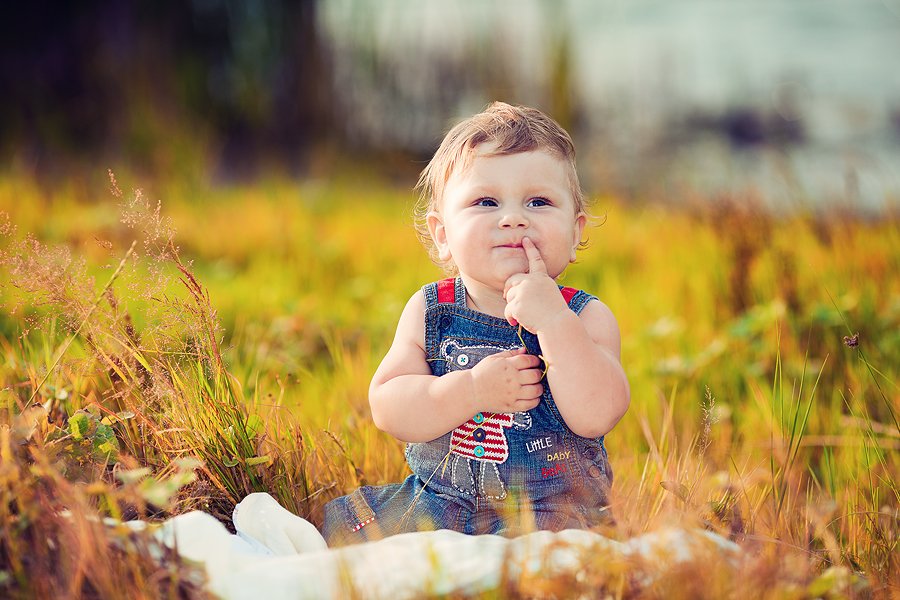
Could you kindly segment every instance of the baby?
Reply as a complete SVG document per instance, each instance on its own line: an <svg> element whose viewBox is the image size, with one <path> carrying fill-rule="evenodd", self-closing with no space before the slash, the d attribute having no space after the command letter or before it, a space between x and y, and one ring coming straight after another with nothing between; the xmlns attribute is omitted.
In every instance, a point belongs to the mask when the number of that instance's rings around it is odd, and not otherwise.
<svg viewBox="0 0 900 600"><path fill-rule="evenodd" d="M363 488L327 504L323 534L331 547L404 532L446 528L469 534L514 534L532 529L587 528L604 520L612 477L603 438L626 412L630 398L628 382L620 363L620 337L616 321L608 306L583 291L557 285L555 280L576 257L588 216L575 167L575 151L569 134L539 110L496 102L453 128L421 175L417 227L433 258L454 277L427 285L410 298L400 317L394 341L373 377L368 395L375 425L406 443L406 458L412 473L403 483Z"/></svg>

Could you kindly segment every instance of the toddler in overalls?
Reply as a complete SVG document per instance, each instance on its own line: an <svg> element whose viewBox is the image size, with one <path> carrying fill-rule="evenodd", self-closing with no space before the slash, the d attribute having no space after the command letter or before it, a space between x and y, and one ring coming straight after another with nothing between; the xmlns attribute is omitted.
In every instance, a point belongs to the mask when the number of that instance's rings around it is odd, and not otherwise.
<svg viewBox="0 0 900 600"><path fill-rule="evenodd" d="M410 298L401 316L392 345L373 377L368 398L377 427L406 442L406 458L412 473L403 483L359 489L326 505L323 534L331 547L406 532L447 528L469 534L515 534L534 529L588 528L604 521L612 477L603 438L624 414L629 404L629 385L619 361L619 330L611 311L593 295L556 284L556 279L576 257L588 215L575 168L575 150L568 133L539 110L496 103L453 128L421 175L417 227L432 256L453 277L426 285Z"/></svg>

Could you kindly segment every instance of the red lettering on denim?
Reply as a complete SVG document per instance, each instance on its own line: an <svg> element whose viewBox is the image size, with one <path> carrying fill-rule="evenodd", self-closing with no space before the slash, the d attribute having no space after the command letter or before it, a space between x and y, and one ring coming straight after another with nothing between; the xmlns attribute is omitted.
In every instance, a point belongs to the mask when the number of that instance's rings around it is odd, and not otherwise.
<svg viewBox="0 0 900 600"><path fill-rule="evenodd" d="M543 479L554 477L558 475L567 471L567 467L565 463L560 462L555 464L551 467L542 467L541 472Z"/></svg>

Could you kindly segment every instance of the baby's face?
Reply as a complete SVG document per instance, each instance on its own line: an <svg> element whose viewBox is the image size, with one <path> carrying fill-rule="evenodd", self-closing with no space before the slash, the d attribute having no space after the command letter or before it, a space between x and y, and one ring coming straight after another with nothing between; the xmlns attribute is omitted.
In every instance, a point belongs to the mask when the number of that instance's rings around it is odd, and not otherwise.
<svg viewBox="0 0 900 600"><path fill-rule="evenodd" d="M454 262L463 276L501 291L510 275L528 272L528 261L521 240L527 236L538 249L552 278L556 278L574 259L586 219L583 214L576 213L575 200L571 192L568 163L554 154L543 150L504 155L491 155L491 145L478 150L467 170L453 173L445 185L439 210L429 215L428 224L441 259Z"/></svg>

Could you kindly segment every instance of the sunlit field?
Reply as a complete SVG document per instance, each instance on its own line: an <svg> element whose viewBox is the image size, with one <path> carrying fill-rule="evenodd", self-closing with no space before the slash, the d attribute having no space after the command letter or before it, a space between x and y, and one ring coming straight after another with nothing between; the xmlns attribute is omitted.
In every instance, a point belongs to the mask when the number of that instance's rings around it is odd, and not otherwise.
<svg viewBox="0 0 900 600"><path fill-rule="evenodd" d="M0 177L0 351L0 597L202 596L202 580L191 566L154 553L149 538L95 518L160 520L189 510L202 509L227 522L235 503L252 491L268 491L286 508L319 524L324 503L361 485L400 481L407 474L402 444L373 427L367 404L368 380L390 343L402 306L424 284L443 276L416 239L411 220L413 197L407 186L352 175L300 183L276 178L241 187L214 188L163 181L43 185L21 176ZM710 529L735 541L745 550L738 563L707 558L661 572L656 580L635 579L626 565L589 560L577 579L507 582L490 597L553 596L736 598L895 597L899 592L900 483L900 215L796 208L789 214L772 215L751 194L675 206L595 198L589 246L559 281L594 293L610 306L622 328L622 362L631 382L632 407L606 440L615 476L611 506L617 522L603 533L620 539L674 525Z"/></svg>

